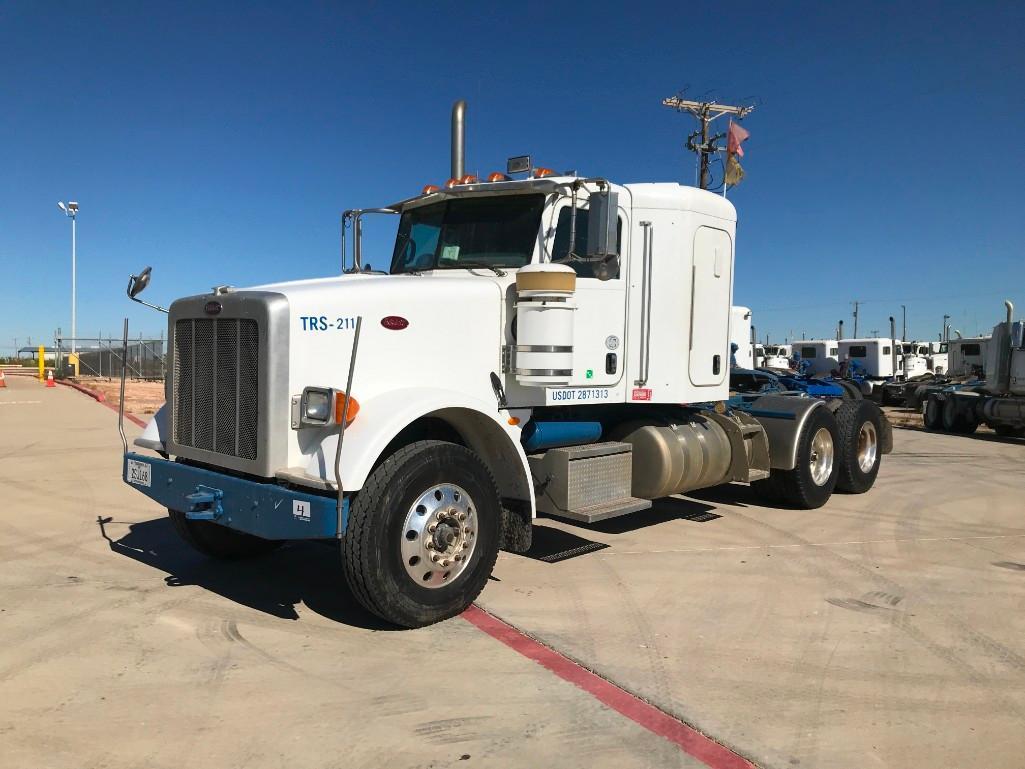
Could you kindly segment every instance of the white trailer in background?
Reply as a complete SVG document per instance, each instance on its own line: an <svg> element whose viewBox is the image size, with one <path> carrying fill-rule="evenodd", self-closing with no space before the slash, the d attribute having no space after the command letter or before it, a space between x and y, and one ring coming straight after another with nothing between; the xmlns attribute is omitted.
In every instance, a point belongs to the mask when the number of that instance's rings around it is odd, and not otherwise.
<svg viewBox="0 0 1025 769"><path fill-rule="evenodd" d="M839 348L837 340L821 339L795 341L793 344L794 356L808 363L807 373L817 376L828 375L839 367Z"/></svg>

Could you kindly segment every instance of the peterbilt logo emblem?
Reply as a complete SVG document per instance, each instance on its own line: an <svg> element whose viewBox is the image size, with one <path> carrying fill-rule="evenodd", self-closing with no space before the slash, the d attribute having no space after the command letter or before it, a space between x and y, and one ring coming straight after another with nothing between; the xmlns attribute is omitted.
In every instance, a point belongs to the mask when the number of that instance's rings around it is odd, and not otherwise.
<svg viewBox="0 0 1025 769"><path fill-rule="evenodd" d="M211 315L215 315L220 313L222 309L221 303L217 301L210 301L205 304L204 310L206 314Z"/></svg>

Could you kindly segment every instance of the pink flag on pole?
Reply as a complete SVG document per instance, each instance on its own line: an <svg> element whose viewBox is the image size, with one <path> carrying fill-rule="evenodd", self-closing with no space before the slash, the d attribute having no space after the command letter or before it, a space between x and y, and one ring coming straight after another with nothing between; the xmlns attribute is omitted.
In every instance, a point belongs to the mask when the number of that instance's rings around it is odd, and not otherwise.
<svg viewBox="0 0 1025 769"><path fill-rule="evenodd" d="M744 153L741 143L749 138L749 132L743 128L737 123L731 121L729 125L727 147L728 153L743 157Z"/></svg>

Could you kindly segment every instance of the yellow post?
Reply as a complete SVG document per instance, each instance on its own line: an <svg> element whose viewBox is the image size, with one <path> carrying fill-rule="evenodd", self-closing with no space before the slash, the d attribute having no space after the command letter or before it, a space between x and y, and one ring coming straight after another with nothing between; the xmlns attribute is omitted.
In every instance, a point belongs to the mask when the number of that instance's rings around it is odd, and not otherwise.
<svg viewBox="0 0 1025 769"><path fill-rule="evenodd" d="M44 370L45 366L45 347L41 344L38 348L38 355L39 377L40 382L43 382L45 378L45 374Z"/></svg>

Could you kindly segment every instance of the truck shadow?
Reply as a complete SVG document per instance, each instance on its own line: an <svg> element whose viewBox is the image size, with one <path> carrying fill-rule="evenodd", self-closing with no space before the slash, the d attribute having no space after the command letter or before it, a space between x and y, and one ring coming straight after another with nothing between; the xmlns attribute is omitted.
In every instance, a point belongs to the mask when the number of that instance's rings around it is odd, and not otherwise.
<svg viewBox="0 0 1025 769"><path fill-rule="evenodd" d="M383 631L399 629L373 616L359 605L346 586L337 546L316 542L289 542L270 554L246 560L223 562L210 559L195 551L178 537L168 517L129 524L128 534L112 540L105 528L112 518L98 518L97 523L112 552L130 558L167 574L165 581L168 587L197 586L237 603L281 619L298 620L297 606L301 604L329 620L354 627Z"/></svg>

